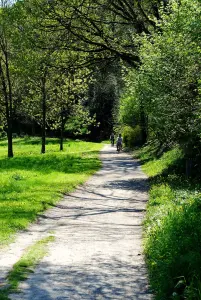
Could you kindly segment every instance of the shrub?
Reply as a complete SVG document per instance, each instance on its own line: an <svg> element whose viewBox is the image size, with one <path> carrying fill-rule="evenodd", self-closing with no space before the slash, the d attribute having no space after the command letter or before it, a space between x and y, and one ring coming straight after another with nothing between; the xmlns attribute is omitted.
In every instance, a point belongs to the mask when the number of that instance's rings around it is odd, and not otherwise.
<svg viewBox="0 0 201 300"><path fill-rule="evenodd" d="M141 144L142 140L141 135L141 129L139 125L138 125L134 127L134 128L130 126L125 126L123 129L123 140L126 147L132 148Z"/></svg>

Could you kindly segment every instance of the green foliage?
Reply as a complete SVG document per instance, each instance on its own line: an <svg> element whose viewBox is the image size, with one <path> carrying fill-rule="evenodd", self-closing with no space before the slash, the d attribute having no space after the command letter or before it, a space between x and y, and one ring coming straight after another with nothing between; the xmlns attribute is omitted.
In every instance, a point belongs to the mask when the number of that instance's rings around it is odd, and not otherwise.
<svg viewBox="0 0 201 300"><path fill-rule="evenodd" d="M200 208L201 194L201 187L200 183L189 182L180 172L181 165L184 164L182 151L176 148L165 153L159 158L156 157L153 147L148 146L139 154L144 162L143 169L150 177L150 198L147 209L147 213L145 221L145 253L149 271L151 286L155 293L158 300L177 299L183 299L196 300L200 299L201 291L201 257L200 253L201 245L201 212Z"/></svg>
<svg viewBox="0 0 201 300"><path fill-rule="evenodd" d="M65 38L70 36L71 48L84 53L88 52L87 62L91 61L92 67L96 59L101 66L102 61L107 58L106 63L109 57L113 62L115 57L120 58L134 65L138 62L138 57L136 54L136 42L131 33L131 31L136 38L137 33L148 32L155 24L151 17L154 11L153 7L157 8L155 0L151 1L151 5L147 5L147 0L145 5L135 1L132 3L126 1L123 5L121 0L110 1L110 2L103 0L86 0L88 1L73 0L70 2L67 0L49 1L47 2L36 0L29 3L36 6L42 6L44 13L44 19L48 19L48 23L52 21L54 26L54 31L60 34L63 34L62 39L58 40L59 45L63 42L63 46L69 49L69 41Z"/></svg>
<svg viewBox="0 0 201 300"><path fill-rule="evenodd" d="M138 99L138 92L137 88L138 82L138 72L137 70L129 69L125 71L123 68L122 72L126 74L124 74L125 87L120 99L118 117L120 123L126 125L131 126L135 126L140 123L140 105Z"/></svg>
<svg viewBox="0 0 201 300"><path fill-rule="evenodd" d="M99 125L98 128L92 128L92 132L91 136L94 138L100 137L102 139L106 139L110 134L113 129L115 123L117 118L118 113L116 110L116 106L118 102L122 83L121 76L121 66L118 59L111 63L104 63L95 70L93 74L92 80L89 86L89 95L88 102L89 110L91 115L96 115L96 119Z"/></svg>
<svg viewBox="0 0 201 300"><path fill-rule="evenodd" d="M166 11L161 14L162 18L157 26L161 29L151 34L152 36L142 36L137 39L141 42L140 50L141 64L138 70L129 70L125 72L126 86L120 105L120 121L130 125L140 124L142 129L146 128L149 140L158 141L160 147L165 145L171 147L176 144L179 144L185 152L186 157L193 157L200 156L201 143L200 136L201 127L200 122L200 111L201 107L200 96L200 41L200 14L201 10L200 3L195 0L183 0L181 1L172 1Z"/></svg>
<svg viewBox="0 0 201 300"><path fill-rule="evenodd" d="M65 128L66 131L72 134L76 135L80 135L84 136L90 134L90 127L96 126L99 124L96 124L96 116L91 117L89 112L87 108L83 106L81 102L79 102L73 106L71 114L67 121Z"/></svg>
<svg viewBox="0 0 201 300"><path fill-rule="evenodd" d="M7 141L0 141L0 167L1 171L0 178L0 209L1 213L0 220L0 240L1 246L12 239L13 235L17 230L24 229L30 222L35 220L38 214L48 207L49 204L55 203L62 198L62 194L73 190L79 184L84 182L87 178L91 174L100 167L100 163L98 159L98 150L102 147L101 144L97 144L82 142L65 141L65 150L60 153L57 139L47 139L47 152L44 156L39 154L40 144L40 138L28 138L24 139L15 139L14 144L16 151L16 156L12 159L6 158L6 151Z"/></svg>
<svg viewBox="0 0 201 300"><path fill-rule="evenodd" d="M133 148L133 147L141 144L141 129L139 125L138 125L133 128L134 127L127 126L123 127L123 131L122 132L123 136L123 140L126 147Z"/></svg>

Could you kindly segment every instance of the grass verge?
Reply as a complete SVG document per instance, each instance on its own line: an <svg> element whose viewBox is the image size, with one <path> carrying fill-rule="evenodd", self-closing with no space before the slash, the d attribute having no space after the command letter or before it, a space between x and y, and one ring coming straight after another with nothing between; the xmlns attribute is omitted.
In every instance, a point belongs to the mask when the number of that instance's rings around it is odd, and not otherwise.
<svg viewBox="0 0 201 300"><path fill-rule="evenodd" d="M7 278L8 280L8 286L4 290L0 291L0 299L5 300L9 299L9 294L14 292L18 292L18 287L20 282L26 280L29 274L33 272L33 269L40 260L46 255L47 251L47 244L50 242L54 241L54 236L49 236L37 242L33 245L28 248L27 251L21 258L13 267L13 268L9 273Z"/></svg>
<svg viewBox="0 0 201 300"><path fill-rule="evenodd" d="M145 252L150 278L150 283L155 295L155 299L160 300L174 299L179 300L183 299L194 300L201 300L201 183L185 178L184 173L184 161L182 153L180 149L176 148L167 152L156 158L154 149L148 146L140 151L139 156L142 162L142 167L145 173L149 176L150 182L150 195L145 222Z"/></svg>
<svg viewBox="0 0 201 300"><path fill-rule="evenodd" d="M12 240L16 231L25 229L29 223L35 220L38 214L45 210L48 206L53 204L62 198L63 194L72 191L76 186L85 182L90 175L100 168L101 163L98 157L99 151L102 147L102 144L77 141L66 141L64 144L64 151L59 151L59 141L56 139L47 139L46 154L40 155L41 142L40 138L27 138L23 139L14 139L14 158L10 159L6 158L7 152L7 141L0 141L0 226L0 245L3 246Z"/></svg>

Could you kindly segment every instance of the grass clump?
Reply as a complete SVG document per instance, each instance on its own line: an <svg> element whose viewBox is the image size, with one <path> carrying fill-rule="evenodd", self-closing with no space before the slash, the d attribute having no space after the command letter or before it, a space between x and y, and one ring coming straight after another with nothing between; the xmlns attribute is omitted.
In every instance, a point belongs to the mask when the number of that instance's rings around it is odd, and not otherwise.
<svg viewBox="0 0 201 300"><path fill-rule="evenodd" d="M195 180L188 179L182 174L185 164L181 150L176 148L167 152L156 158L154 150L150 146L143 149L140 154L143 164L142 168L150 176L150 198L147 209L147 213L145 221L145 253L148 265L151 286L155 294L155 299L159 300L176 299L181 299L196 300L201 299L201 184Z"/></svg>
<svg viewBox="0 0 201 300"><path fill-rule="evenodd" d="M66 141L64 144L64 151L59 151L59 141L56 139L47 139L46 154L40 155L40 148L41 140L38 138L25 138L23 139L14 139L14 147L15 157L11 159L7 158L7 142L4 140L0 141L0 226L0 244L2 246L11 241L15 233L19 230L25 229L30 222L34 221L39 213L62 198L62 195L71 191L78 185L83 183L89 176L99 169L101 164L98 158L99 151L102 145L97 143L84 142L80 141Z"/></svg>
<svg viewBox="0 0 201 300"><path fill-rule="evenodd" d="M21 258L13 267L13 268L9 273L8 277L7 278L12 290L16 290L20 282L21 281L26 280L28 276L28 274L33 272L33 267L44 257L47 252L47 244L50 242L54 241L54 236L49 236L45 238L41 240L40 240L30 247L27 251Z"/></svg>
<svg viewBox="0 0 201 300"><path fill-rule="evenodd" d="M11 271L9 273L7 277L8 283L8 287L1 291L0 292L0 299L5 300L9 299L9 294L13 293L14 292L18 292L18 287L20 282L26 280L29 274L33 273L33 269L40 260L46 255L47 251L47 247L48 243L54 241L54 236L50 236L38 241L33 245L28 248L27 251L21 258L13 267Z"/></svg>

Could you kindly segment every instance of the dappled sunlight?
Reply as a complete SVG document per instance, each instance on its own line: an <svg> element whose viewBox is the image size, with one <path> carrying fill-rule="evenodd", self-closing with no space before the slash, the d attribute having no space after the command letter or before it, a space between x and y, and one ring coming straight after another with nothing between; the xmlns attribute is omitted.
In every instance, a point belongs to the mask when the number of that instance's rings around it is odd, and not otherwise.
<svg viewBox="0 0 201 300"><path fill-rule="evenodd" d="M142 159L142 163L144 159L144 162L143 169L150 177L159 176L164 173L170 173L168 172L172 167L174 168L182 162L183 156L181 149L177 148L172 149L166 152L161 155L160 159L157 159L157 157L151 156L151 154L146 151L143 150L141 155L140 156Z"/></svg>
<svg viewBox="0 0 201 300"><path fill-rule="evenodd" d="M51 204L55 203L61 198L63 194L73 190L78 185L84 182L88 176L100 167L100 163L97 157L99 152L98 151L102 146L98 144L83 142L64 142L64 151L58 151L59 146L58 139L47 139L47 154L40 155L40 138L26 138L24 139L14 139L15 157L11 159L5 158L6 148L4 145L5 141L0 141L0 167L1 171L0 178L0 224L3 224L0 229L0 244L5 243L16 230L25 229L30 222L36 219L38 213L43 211Z"/></svg>
<svg viewBox="0 0 201 300"><path fill-rule="evenodd" d="M31 299L33 294L37 300L44 299L48 300L53 299L112 299L148 300L148 287L144 283L144 278L146 275L146 270L141 265L139 266L130 265L127 261L123 261L114 256L109 258L108 261L103 261L98 257L94 257L92 263L90 264L83 262L78 265L68 265L68 267L63 265L43 263L34 275L34 282L31 275L30 279L22 284L24 292L23 294L14 295L15 299ZM26 298L22 298L25 293Z"/></svg>
<svg viewBox="0 0 201 300"><path fill-rule="evenodd" d="M66 176L68 183L73 178L67 173L56 171L57 177L53 180L52 173L47 174L43 173L41 178L35 170L36 178L40 184L30 187L30 206L24 206L24 211L20 206L16 215L16 222L33 213L33 209L38 205L37 222L27 228L19 237L21 248L29 240L35 240L51 233L55 235L55 242L50 245L48 254L36 268L27 281L21 283L22 293L9 295L13 300L38 299L97 299L129 299L150 300L151 296L148 287L147 275L141 247L142 229L142 223L146 206L148 185L146 176L141 172L139 163L124 153L116 154L115 150L107 146L101 151L102 167L98 172L83 185L79 185L74 192L67 191L62 202L57 203L52 199L47 200L52 189L58 198L61 191L59 187L59 181ZM10 263L5 264L3 258L0 263L6 271ZM41 191L42 187L44 200L40 196ZM17 241L13 245L14 250L17 246ZM57 193L53 188L57 184ZM35 203L37 197L42 200ZM30 182L36 179L28 178ZM26 234L26 239L21 239ZM14 257L12 252L9 257ZM82 176L81 172L76 174ZM48 207L48 210L43 210Z"/></svg>
<svg viewBox="0 0 201 300"><path fill-rule="evenodd" d="M59 155L54 154L50 155L51 154L43 155L30 155L26 156L24 155L20 157L16 157L11 160L6 159L0 159L0 167L3 172L4 169L9 170L28 170L37 171L41 173L48 173L58 171L58 172L71 173L87 172L89 169L89 171L95 167L98 169L100 167L100 163L96 158L98 151L92 151L92 153L90 152L91 157L81 157L78 153L67 155L69 154L57 154Z"/></svg>

